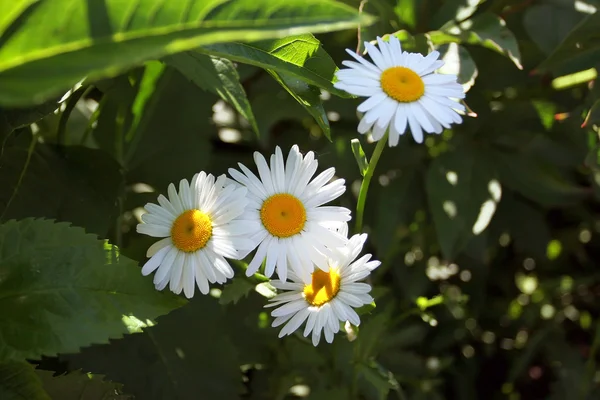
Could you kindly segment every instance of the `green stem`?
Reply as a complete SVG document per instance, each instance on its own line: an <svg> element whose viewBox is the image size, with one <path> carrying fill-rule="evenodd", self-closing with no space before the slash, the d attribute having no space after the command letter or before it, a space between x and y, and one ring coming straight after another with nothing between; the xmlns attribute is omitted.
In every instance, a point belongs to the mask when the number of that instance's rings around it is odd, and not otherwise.
<svg viewBox="0 0 600 400"><path fill-rule="evenodd" d="M355 233L361 233L363 225L364 210L366 202L367 194L372 177L375 169L383 150L387 143L387 134L379 140L369 162L368 168L366 172L361 185L357 204L356 213Z"/></svg>

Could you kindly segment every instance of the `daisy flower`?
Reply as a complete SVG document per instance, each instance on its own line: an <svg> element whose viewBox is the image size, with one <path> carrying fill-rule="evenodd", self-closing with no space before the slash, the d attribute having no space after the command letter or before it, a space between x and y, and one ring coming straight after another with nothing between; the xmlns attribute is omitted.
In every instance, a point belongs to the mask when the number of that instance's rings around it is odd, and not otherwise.
<svg viewBox="0 0 600 400"><path fill-rule="evenodd" d="M369 97L356 108L360 113L364 113L357 129L359 133L364 134L371 130L373 139L380 140L389 128L389 146L398 145L399 137L409 128L415 141L419 143L423 142L423 131L430 133L441 133L444 128L449 128L451 123L459 123L463 120L456 110L464 111L465 107L453 99L461 99L466 96L455 75L445 75L433 73L445 63L439 59L439 52L433 51L425 57L418 53L411 53L401 50L400 42L396 36L390 35L389 43L377 36L378 48L365 41L365 46L373 62L373 64L347 48L347 52L358 62L344 60L342 64L350 68L337 71L336 75L338 80L333 86L354 95Z"/></svg>
<svg viewBox="0 0 600 400"><path fill-rule="evenodd" d="M318 165L313 152L308 152L305 157L301 155L297 146L292 146L284 165L284 159L281 149L277 147L275 153L270 158L270 168L263 156L259 152L254 152L254 160L258 169L259 178L240 162L241 172L231 168L228 173L241 184L247 187L249 203L245 213L239 218L252 228L251 238L258 248L246 271L248 276L256 273L266 258L264 274L270 278L276 269L279 280L287 281L289 265L296 276L309 279L313 269L313 264L324 265L331 248L344 245L348 238L332 229L336 224L350 220L350 210L342 207L323 205L339 197L345 190L344 179L338 179L328 183L334 177L335 168L327 169L311 180L317 169Z"/></svg>
<svg viewBox="0 0 600 400"><path fill-rule="evenodd" d="M150 203L145 206L147 212L141 216L143 223L137 224L137 232L151 236L165 238L151 245L147 252L149 259L142 268L142 274L146 276L155 271L154 283L157 290L162 290L169 284L170 290L177 294L183 291L186 297L192 298L196 284L202 294L209 293L209 283L223 283L234 275L233 270L225 258L240 259L242 252L252 250L252 242L243 236L247 230L245 224L235 218L241 216L248 202L246 197L247 189L238 185L222 174L215 180L213 175L202 172L193 176L191 184L185 179L180 181L178 193L174 185L170 184L168 188L168 200L163 194L158 197L158 205Z"/></svg>
<svg viewBox="0 0 600 400"><path fill-rule="evenodd" d="M354 309L373 302L373 298L368 294L372 287L365 283L357 282L369 276L370 272L380 265L380 261L370 261L372 254L367 254L356 260L362 250L367 234L353 235L346 245L336 249L328 260L328 272L316 267L309 280L304 280L290 272L291 282L270 281L273 286L283 292L270 299L271 303L266 307L278 307L271 312L271 316L275 317L272 326L276 327L285 324L279 333L279 337L292 334L306 321L303 334L306 338L312 331L312 344L317 347L322 331L328 344L332 342L334 335L340 330L340 322L348 321L357 327L360 323L360 318Z"/></svg>

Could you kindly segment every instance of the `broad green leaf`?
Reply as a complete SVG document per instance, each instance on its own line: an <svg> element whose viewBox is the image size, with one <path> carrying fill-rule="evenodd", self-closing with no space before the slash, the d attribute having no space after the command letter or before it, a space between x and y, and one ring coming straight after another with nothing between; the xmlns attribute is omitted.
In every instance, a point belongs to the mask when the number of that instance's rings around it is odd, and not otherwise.
<svg viewBox="0 0 600 400"><path fill-rule="evenodd" d="M0 398L3 400L51 400L51 397L44 391L41 381L37 375L32 365L24 361L8 361L6 362L0 362Z"/></svg>
<svg viewBox="0 0 600 400"><path fill-rule="evenodd" d="M583 14L576 11L572 5L562 5L551 3L534 4L526 9L523 18L523 24L528 34L535 43L544 54L548 55L553 52L569 33L583 18Z"/></svg>
<svg viewBox="0 0 600 400"><path fill-rule="evenodd" d="M426 34L434 44L443 44L455 41L461 44L470 44L483 46L506 56L513 61L518 68L522 69L520 52L517 40L512 32L506 26L506 22L497 15L486 12L458 24L452 21L443 26L439 31L430 32Z"/></svg>
<svg viewBox="0 0 600 400"><path fill-rule="evenodd" d="M320 90L315 86L308 84L300 79L290 74L268 70L269 74L297 101L312 115L326 137L331 141L331 134L329 122L320 97Z"/></svg>
<svg viewBox="0 0 600 400"><path fill-rule="evenodd" d="M71 222L86 229L89 233L94 233L104 237L117 213L116 201L121 192L123 179L119 166L111 157L99 150L76 146L64 147L38 143L38 138L23 134L13 142L7 142L0 162L0 185L4 188L0 193L0 221L30 217L42 217Z"/></svg>
<svg viewBox="0 0 600 400"><path fill-rule="evenodd" d="M600 55L600 29L597 28L600 26L600 13L596 12L582 20L564 39L548 58L541 63L537 68L538 71L552 71L564 66L562 64L567 64L572 67L574 71L587 69L597 65L598 58Z"/></svg>
<svg viewBox="0 0 600 400"><path fill-rule="evenodd" d="M16 129L24 127L43 118L47 115L55 111L59 107L58 100L60 100L55 98L37 106L25 108L4 108L0 107L0 137L2 137L6 134L10 133Z"/></svg>
<svg viewBox="0 0 600 400"><path fill-rule="evenodd" d="M436 10L431 19L429 25L431 28L436 29L444 25L448 20L463 21L473 15L479 6L484 0L448 0L443 2L440 8Z"/></svg>
<svg viewBox="0 0 600 400"><path fill-rule="evenodd" d="M135 86L138 88L136 96L131 105L131 111L132 121L125 132L125 126L116 127L122 130L121 137L124 147L127 146L127 151L119 158L123 162L128 163L129 159L135 150L134 143L138 141L140 136L139 130L141 130L140 124L143 119L144 113L148 114L154 112L153 106L155 106L155 102L151 101L155 98L154 93L158 88L158 83L165 72L165 68L163 64L157 61L151 61L146 63L143 75L135 82Z"/></svg>
<svg viewBox="0 0 600 400"><path fill-rule="evenodd" d="M250 104L234 64L229 59L208 56L200 53L191 51L176 54L165 58L165 62L178 70L187 78L202 89L211 91L233 106L250 124L255 133L259 135L258 127Z"/></svg>
<svg viewBox="0 0 600 400"><path fill-rule="evenodd" d="M417 4L419 0L397 0L395 8L394 6L394 11L400 22L406 25L412 29L416 28L418 9Z"/></svg>
<svg viewBox="0 0 600 400"><path fill-rule="evenodd" d="M503 184L542 206L549 207L565 206L575 204L591 194L585 189L568 180L563 172L547 162L543 162L527 153L513 152L495 152L493 158Z"/></svg>
<svg viewBox="0 0 600 400"><path fill-rule="evenodd" d="M347 93L333 87L333 80L337 67L335 63L323 48L318 40L310 34L285 37L281 39L261 41L247 44L241 43L229 43L217 44L204 47L198 50L218 57L227 58L233 61L249 64L280 73L288 73L310 84L321 88L341 97L350 97Z"/></svg>
<svg viewBox="0 0 600 400"><path fill-rule="evenodd" d="M60 375L53 376L53 371L37 370L35 371L42 382L45 391L49 394L52 399L61 400L132 400L133 396L122 394L121 389L122 385L103 380L101 376L82 373L81 371L75 371Z"/></svg>
<svg viewBox="0 0 600 400"><path fill-rule="evenodd" d="M145 103L142 116L130 142L125 141L124 132L130 131L131 122L134 118L131 109L135 99L139 96L139 92L130 82L139 80L144 70L134 71L127 75L100 82L100 88L103 92L103 98L100 104L101 109L97 125L93 132L94 138L101 148L123 163L127 170L127 181L132 182L145 182L160 191L166 190L167 185L185 178L189 179L209 164L211 150L210 137L217 134L214 124L211 124L212 110L210 106L217 100L216 96L193 85L180 73L172 67L166 67L156 83L151 96Z"/></svg>
<svg viewBox="0 0 600 400"><path fill-rule="evenodd" d="M319 33L371 24L374 18L363 13L360 17L354 8L332 0L194 0L186 2L177 1L141 0L133 3L125 0L108 0L91 3L85 0L47 0L26 4L22 2L10 2L2 9L4 16L0 24L2 39L0 50L0 104L25 105L42 101L67 89L85 77L93 80L113 76L144 61L214 43L237 41L252 41L308 32ZM50 14L57 18L47 18Z"/></svg>
<svg viewBox="0 0 600 400"><path fill-rule="evenodd" d="M235 304L242 299L248 296L253 289L255 288L256 284L247 279L246 277L240 276L241 277L236 277L229 283L225 285L222 291L221 295L219 299L219 304L224 305L231 303Z"/></svg>
<svg viewBox="0 0 600 400"><path fill-rule="evenodd" d="M432 215L442 253L446 259L453 260L472 237L483 232L491 220L496 210L497 204L500 200L502 191L492 163L474 149L465 146L459 150L446 153L434 159L429 168L426 180L426 185L430 211Z"/></svg>
<svg viewBox="0 0 600 400"><path fill-rule="evenodd" d="M94 373L105 374L107 379L122 383L124 391L144 400L181 399L196 399L200 396L209 399L239 399L243 386L240 365L266 362L263 338L276 336L274 329L258 329L257 324L262 302L259 296L255 295L235 305L231 304L226 307L219 306L218 301L210 296L195 296L188 305L158 319L157 324L141 334L131 335L110 344L83 349L81 353L66 356L70 366Z"/></svg>
<svg viewBox="0 0 600 400"><path fill-rule="evenodd" d="M355 367L358 375L361 391L365 396L366 398L380 400L387 400L390 390L398 390L398 384L394 378L392 373L375 362L370 362L368 363L360 363Z"/></svg>
<svg viewBox="0 0 600 400"><path fill-rule="evenodd" d="M0 284L0 313L5 321L0 327L0 360L38 359L44 355L52 356L62 352L73 352L84 346L94 343L107 343L108 339L120 337L129 332L128 328L134 320L143 325L152 325L151 320L184 304L181 298L156 291L150 279L143 277L136 262L119 255L116 248L79 228L47 220L26 219L17 222L12 220L0 225L0 268L3 272L3 278Z"/></svg>
<svg viewBox="0 0 600 400"><path fill-rule="evenodd" d="M470 54L465 47L454 43L450 43L439 46L437 49L440 53L440 57L445 63L438 71L439 73L456 75L458 83L462 85L465 92L468 92L474 84L478 74L478 70L476 65Z"/></svg>
<svg viewBox="0 0 600 400"><path fill-rule="evenodd" d="M594 125L600 125L600 100L597 100L592 106L588 112L586 117L582 125L582 127L591 127Z"/></svg>
<svg viewBox="0 0 600 400"><path fill-rule="evenodd" d="M391 313L392 309L389 307L381 312L376 313L370 318L361 324L359 334L354 346L354 359L358 362L368 362L372 357L376 356L381 347L382 342L379 339L384 336L390 327Z"/></svg>

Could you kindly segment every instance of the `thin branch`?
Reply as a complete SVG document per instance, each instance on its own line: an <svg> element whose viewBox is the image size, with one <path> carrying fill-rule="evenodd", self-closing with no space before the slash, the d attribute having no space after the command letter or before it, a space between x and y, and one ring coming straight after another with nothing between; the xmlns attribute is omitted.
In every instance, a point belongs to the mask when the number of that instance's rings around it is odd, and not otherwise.
<svg viewBox="0 0 600 400"><path fill-rule="evenodd" d="M356 53L360 55L361 43L362 43L361 34L361 29L360 19L359 22L357 32L357 44ZM358 10L359 18L362 13L365 5L368 1L369 0L362 0L359 6Z"/></svg>

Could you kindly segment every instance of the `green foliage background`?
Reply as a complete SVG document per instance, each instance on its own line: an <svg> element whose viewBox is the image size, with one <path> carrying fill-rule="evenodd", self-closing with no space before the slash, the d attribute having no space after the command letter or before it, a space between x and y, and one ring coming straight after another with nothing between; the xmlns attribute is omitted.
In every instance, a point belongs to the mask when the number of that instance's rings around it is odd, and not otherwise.
<svg viewBox="0 0 600 400"><path fill-rule="evenodd" d="M597 260L600 255L600 141L600 12L599 0L375 0L363 1L286 0L172 1L17 0L0 2L0 398L7 399L389 399L599 399L600 279ZM425 53L436 48L446 61L445 72L456 74L467 90L466 102L471 110L464 123L416 145L407 133L396 148L385 148L367 196L364 230L370 234L366 249L383 263L370 279L378 307L362 315L362 326L315 348L300 335L279 339L263 306L272 292L265 282L240 276L209 296L197 296L189 302L168 293L158 293L138 270L153 239L134 232L142 207L166 191L166 186L203 170L219 175L240 162L252 166L252 152L272 153L275 145L316 151L321 170L332 165L349 186L340 203L354 210L364 167L356 167L362 149L369 159L375 145L358 136L356 108L360 101L332 88L333 73L359 41L387 34L398 34L406 50Z"/></svg>

